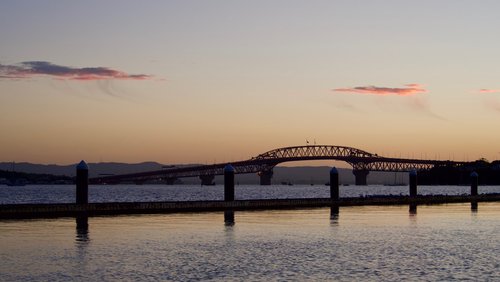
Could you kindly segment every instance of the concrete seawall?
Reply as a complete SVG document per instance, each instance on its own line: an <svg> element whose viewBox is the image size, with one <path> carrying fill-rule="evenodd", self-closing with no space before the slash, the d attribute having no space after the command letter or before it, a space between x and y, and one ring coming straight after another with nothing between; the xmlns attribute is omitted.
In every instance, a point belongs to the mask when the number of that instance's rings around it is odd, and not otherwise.
<svg viewBox="0 0 500 282"><path fill-rule="evenodd" d="M222 201L195 201L173 202L126 202L78 204L18 204L0 205L0 218L5 219L28 218L67 217L129 214L173 213L176 212L198 212L232 210L284 209L342 206L385 205L402 205L413 204L418 205L496 201L500 201L500 194L488 194L476 196L419 196L415 198L396 196L390 196L355 198L343 198L337 201L333 201L329 198L299 199L242 200L226 202Z"/></svg>

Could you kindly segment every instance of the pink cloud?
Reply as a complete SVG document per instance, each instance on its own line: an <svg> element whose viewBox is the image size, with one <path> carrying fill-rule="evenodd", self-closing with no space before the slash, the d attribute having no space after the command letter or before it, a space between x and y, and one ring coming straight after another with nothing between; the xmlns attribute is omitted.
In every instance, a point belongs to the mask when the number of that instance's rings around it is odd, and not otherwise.
<svg viewBox="0 0 500 282"><path fill-rule="evenodd" d="M88 67L78 68L56 65L49 62L39 61L31 61L13 65L4 65L0 64L0 79L26 79L37 76L49 76L57 79L86 81L93 80L142 80L151 79L152 76L144 74L129 74L125 72L104 67Z"/></svg>
<svg viewBox="0 0 500 282"><path fill-rule="evenodd" d="M481 89L477 92L482 93L500 93L500 89Z"/></svg>
<svg viewBox="0 0 500 282"><path fill-rule="evenodd" d="M384 87L370 86L363 86L351 88L340 88L334 89L332 90L338 92L357 93L362 94L385 95L390 95L407 96L416 94L421 93L426 93L427 91L422 85L418 84L406 84L405 87L399 88Z"/></svg>

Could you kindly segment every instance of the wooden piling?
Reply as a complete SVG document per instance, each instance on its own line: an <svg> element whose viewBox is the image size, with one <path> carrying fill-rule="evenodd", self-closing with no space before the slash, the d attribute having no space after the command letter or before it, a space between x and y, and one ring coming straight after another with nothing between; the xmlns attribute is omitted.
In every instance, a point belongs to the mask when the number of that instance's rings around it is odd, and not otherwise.
<svg viewBox="0 0 500 282"><path fill-rule="evenodd" d="M83 160L77 165L76 170L76 203L79 204L88 204L88 182L89 184L88 175L88 167L86 163Z"/></svg>
<svg viewBox="0 0 500 282"><path fill-rule="evenodd" d="M339 199L339 175L338 171L334 166L330 171L330 196L333 201L338 201Z"/></svg>
<svg viewBox="0 0 500 282"><path fill-rule="evenodd" d="M416 197L417 195L417 172L416 170L412 170L409 174L409 187L410 197Z"/></svg>
<svg viewBox="0 0 500 282"><path fill-rule="evenodd" d="M474 172L472 172L470 176L471 184L471 196L477 196L478 194L478 173Z"/></svg>
<svg viewBox="0 0 500 282"><path fill-rule="evenodd" d="M234 188L234 183L235 183L234 179L235 175L235 170L233 166L229 164L227 164L224 168L224 201L234 201L234 193L235 195Z"/></svg>

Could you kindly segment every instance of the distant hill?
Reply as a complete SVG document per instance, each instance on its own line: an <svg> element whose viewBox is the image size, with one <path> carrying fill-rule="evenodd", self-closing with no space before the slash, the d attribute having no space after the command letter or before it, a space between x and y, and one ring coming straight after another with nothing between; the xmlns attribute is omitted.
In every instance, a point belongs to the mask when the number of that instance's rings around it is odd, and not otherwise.
<svg viewBox="0 0 500 282"><path fill-rule="evenodd" d="M140 172L145 171L158 170L162 169L163 165L155 162L146 162L134 164L108 162L103 163L89 163L89 177L96 177L102 174L120 174ZM4 163L0 163L0 170L9 171L15 170L14 171L30 173L49 174L57 175L76 176L76 164L66 165L60 165L50 164L50 165L26 163L27 162L17 163Z"/></svg>
<svg viewBox="0 0 500 282"><path fill-rule="evenodd" d="M327 166L309 167L281 167L279 166L274 168L274 173L272 181L273 184L279 184L283 182L289 182L295 184L326 184L329 180L329 172L331 168ZM102 174L119 174L132 173L155 170L160 170L166 165L155 162L147 162L132 164L108 162L104 163L89 163L89 173L90 177L96 177ZM61 175L72 177L76 174L76 164L66 165L57 165L53 164L49 165L26 163L10 163L4 162L0 164L0 170L42 174ZM407 183L407 173L402 173L369 172L368 179L368 184L382 184ZM259 177L254 174L237 174L235 180L241 184L255 184L259 183ZM342 184L354 184L354 177L351 169L345 168L339 168L339 176ZM196 178L183 178L181 182L189 184L198 184L201 182ZM223 176L218 176L214 179L217 184L223 183Z"/></svg>
<svg viewBox="0 0 500 282"><path fill-rule="evenodd" d="M68 176L64 176L48 174L27 173L23 172L9 171L0 170L0 184L16 185L31 184L70 184L74 183L74 178Z"/></svg>

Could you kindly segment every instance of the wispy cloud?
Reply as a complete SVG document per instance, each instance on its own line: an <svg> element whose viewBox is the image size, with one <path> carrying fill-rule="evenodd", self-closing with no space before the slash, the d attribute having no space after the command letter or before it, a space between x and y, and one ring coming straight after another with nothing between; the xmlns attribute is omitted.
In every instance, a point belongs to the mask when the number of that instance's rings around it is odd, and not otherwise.
<svg viewBox="0 0 500 282"><path fill-rule="evenodd" d="M500 112L500 103L496 102L497 103L492 103L490 104L491 108L498 112Z"/></svg>
<svg viewBox="0 0 500 282"><path fill-rule="evenodd" d="M500 89L479 89L478 93L500 93Z"/></svg>
<svg viewBox="0 0 500 282"><path fill-rule="evenodd" d="M488 98L483 100L484 107L490 110L492 110L496 112L500 113L500 102L498 99Z"/></svg>
<svg viewBox="0 0 500 282"><path fill-rule="evenodd" d="M350 88L340 88L334 89L332 90L338 92L355 93L361 94L384 95L390 95L407 96L416 94L421 93L426 93L427 91L422 85L418 84L406 84L405 87L399 88L386 87L370 86L362 86Z"/></svg>
<svg viewBox="0 0 500 282"><path fill-rule="evenodd" d="M57 65L49 62L41 61L28 61L13 65L6 65L0 64L0 79L27 79L38 76L47 76L64 80L78 80L82 81L103 80L142 80L151 79L152 75L142 74L129 74L125 72L105 67L85 67L79 68Z"/></svg>
<svg viewBox="0 0 500 282"><path fill-rule="evenodd" d="M381 98L376 98L375 102L384 109L394 107L393 103L397 103L400 105L404 105L416 111L436 119L447 121L447 119L432 111L426 97L415 94L426 93L429 91L420 84L407 84L403 87L397 87L399 88L391 87L364 86L349 88L341 88L333 89L333 91L359 94L367 94L375 96L408 96L408 98L403 101L391 101Z"/></svg>
<svg viewBox="0 0 500 282"><path fill-rule="evenodd" d="M493 110L497 112L500 112L500 100L498 100L498 95L485 95L480 97L483 101L485 107L491 110ZM500 95L500 89L491 89L483 88L473 92L473 93L478 94L492 94L499 93Z"/></svg>
<svg viewBox="0 0 500 282"><path fill-rule="evenodd" d="M448 119L438 114L431 110L429 103L426 98L427 97L417 96L413 96L408 102L410 103L410 107L417 111L424 113L429 116L443 121L448 121Z"/></svg>

